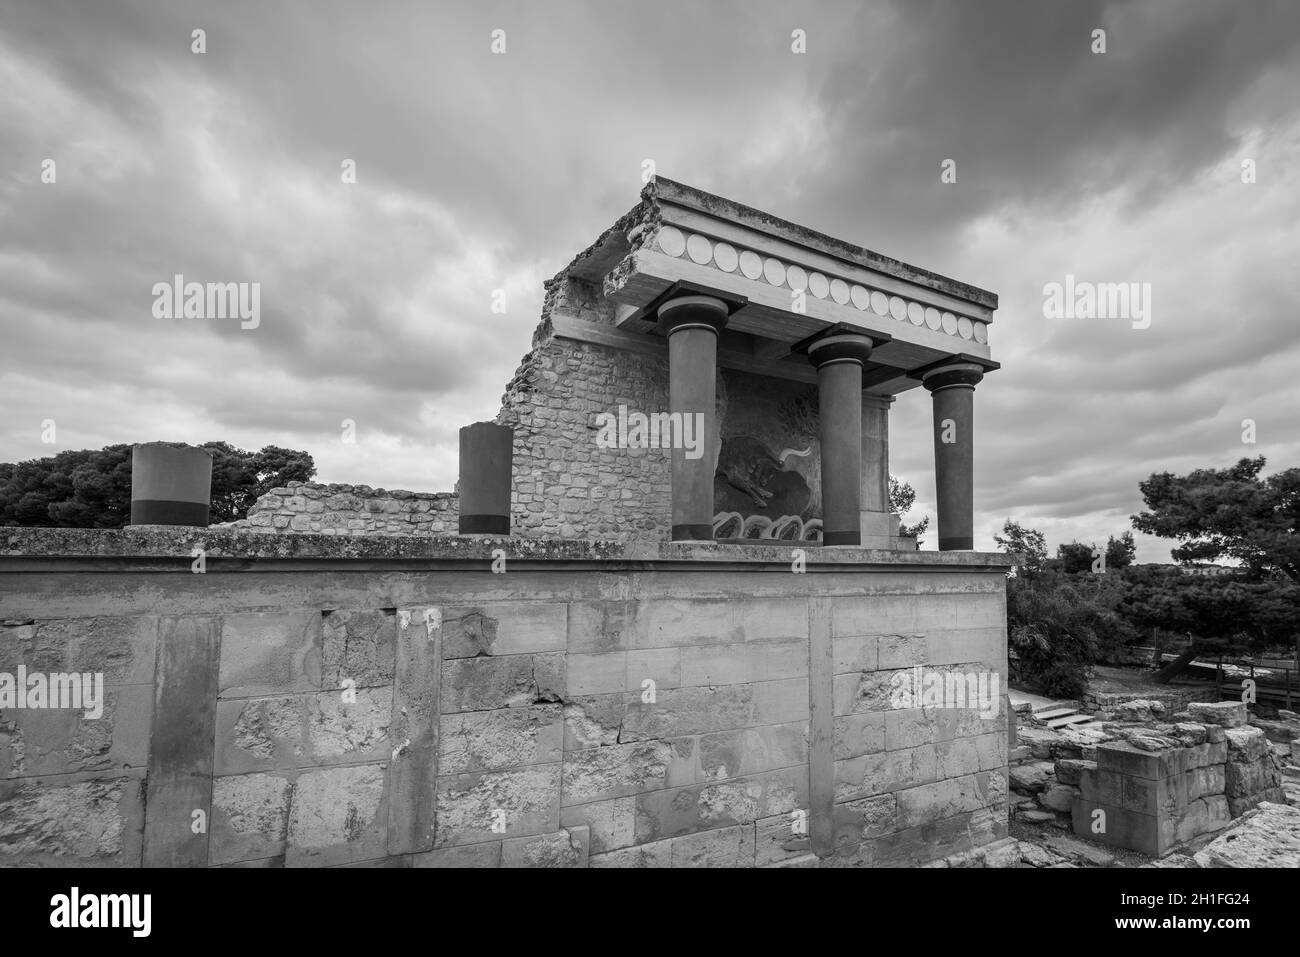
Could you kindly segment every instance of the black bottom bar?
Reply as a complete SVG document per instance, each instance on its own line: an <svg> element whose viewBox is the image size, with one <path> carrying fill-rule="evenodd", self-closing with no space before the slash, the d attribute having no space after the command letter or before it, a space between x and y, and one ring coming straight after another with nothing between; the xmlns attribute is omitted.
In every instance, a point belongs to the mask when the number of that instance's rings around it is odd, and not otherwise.
<svg viewBox="0 0 1300 957"><path fill-rule="evenodd" d="M861 535L860 530L842 531L829 531L823 530L822 541L824 545L832 546L847 545L861 545Z"/></svg>
<svg viewBox="0 0 1300 957"><path fill-rule="evenodd" d="M973 550L973 538L969 537L961 537L959 538L940 538L938 541L938 547L940 551L956 550Z"/></svg>
<svg viewBox="0 0 1300 957"><path fill-rule="evenodd" d="M132 500L130 524L135 525L166 525L206 527L209 523L209 507L208 503L165 500Z"/></svg>
<svg viewBox="0 0 1300 957"><path fill-rule="evenodd" d="M672 526L671 535L673 541L714 541L714 536L712 524L681 524Z"/></svg>
<svg viewBox="0 0 1300 957"><path fill-rule="evenodd" d="M459 518L459 534L488 534L506 536L510 535L510 515L474 514L466 515L462 514Z"/></svg>

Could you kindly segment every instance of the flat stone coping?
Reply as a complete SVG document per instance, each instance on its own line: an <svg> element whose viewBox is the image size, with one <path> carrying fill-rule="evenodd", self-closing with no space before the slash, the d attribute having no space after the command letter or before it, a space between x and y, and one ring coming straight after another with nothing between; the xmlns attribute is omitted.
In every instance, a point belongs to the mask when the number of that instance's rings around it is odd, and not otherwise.
<svg viewBox="0 0 1300 957"><path fill-rule="evenodd" d="M847 565L878 565L1004 571L1013 565L1012 557L1000 552L897 551L846 546L827 547L812 543L788 542L768 544L640 542L465 536L385 536L371 535L271 534L224 528L200 528L165 526L134 526L120 529L0 527L0 566L12 559L159 558L191 558L191 549L201 546L207 559L263 560L313 560L492 561L494 550L502 550L508 560L535 562L686 562L790 564L794 549L803 548L808 566Z"/></svg>

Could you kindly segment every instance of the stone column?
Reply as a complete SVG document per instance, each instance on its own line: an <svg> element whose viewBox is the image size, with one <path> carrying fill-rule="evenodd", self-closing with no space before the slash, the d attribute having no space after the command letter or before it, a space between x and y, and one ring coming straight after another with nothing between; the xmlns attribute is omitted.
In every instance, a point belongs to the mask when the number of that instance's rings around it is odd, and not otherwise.
<svg viewBox="0 0 1300 957"><path fill-rule="evenodd" d="M710 296L688 295L672 299L658 307L657 314L668 340L669 366L669 411L675 422L689 423L696 446L691 458L675 427L671 452L672 540L713 540L713 507L714 461L707 451L717 437L716 395L717 339L727 320L729 308L724 301Z"/></svg>
<svg viewBox="0 0 1300 957"><path fill-rule="evenodd" d="M894 528L889 499L889 412L894 400L892 396L863 393L862 398L862 469L860 524L862 546L888 548L893 547Z"/></svg>
<svg viewBox="0 0 1300 957"><path fill-rule="evenodd" d="M808 345L809 360L818 369L823 527L822 543L829 546L862 544L861 523L863 441L862 424L862 373L873 344L868 336L845 333L826 336Z"/></svg>
<svg viewBox="0 0 1300 957"><path fill-rule="evenodd" d="M975 385L982 380L984 369L978 364L957 362L928 370L922 377L923 386L932 393L937 502L937 529L939 550L973 550L973 397Z"/></svg>
<svg viewBox="0 0 1300 957"><path fill-rule="evenodd" d="M458 530L461 535L477 534L482 535L509 536L511 528L511 504L513 449L513 431L510 427L488 422L479 422L460 428L459 433L459 509Z"/></svg>
<svg viewBox="0 0 1300 957"><path fill-rule="evenodd" d="M132 459L130 525L169 525L206 527L208 523L211 492L212 456L206 449L157 442L137 445L133 448Z"/></svg>

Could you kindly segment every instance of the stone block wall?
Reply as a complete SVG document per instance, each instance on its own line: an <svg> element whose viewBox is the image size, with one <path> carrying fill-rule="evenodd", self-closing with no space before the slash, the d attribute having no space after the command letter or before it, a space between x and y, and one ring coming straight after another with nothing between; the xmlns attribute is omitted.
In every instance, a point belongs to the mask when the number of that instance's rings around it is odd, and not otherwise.
<svg viewBox="0 0 1300 957"><path fill-rule="evenodd" d="M1223 827L1263 801L1285 803L1278 766L1262 728L1248 726L1246 706L1239 702L1189 704L1189 721L1143 729L1125 729L1125 739L1098 744L1094 762L1082 762L1079 794L1072 807L1074 833L1100 842L1162 856L1178 844Z"/></svg>
<svg viewBox="0 0 1300 957"><path fill-rule="evenodd" d="M879 866L983 862L1006 835L1005 712L986 719L967 709L893 707L881 690L914 665L1005 671L1004 566L999 556L810 550L807 574L790 574L786 547L648 544L625 548L582 542L255 535L234 531L17 529L0 541L1 669L103 670L113 694L100 721L53 709L0 712L0 863L132 866ZM192 574L190 549L203 541L206 572ZM504 574L490 572L495 547L508 552Z"/></svg>
<svg viewBox="0 0 1300 957"><path fill-rule="evenodd" d="M377 489L361 485L290 482L285 487L273 489L257 499L245 519L212 527L281 534L314 533L329 535L374 535L419 536L456 534L458 530L459 498L455 492L432 493Z"/></svg>

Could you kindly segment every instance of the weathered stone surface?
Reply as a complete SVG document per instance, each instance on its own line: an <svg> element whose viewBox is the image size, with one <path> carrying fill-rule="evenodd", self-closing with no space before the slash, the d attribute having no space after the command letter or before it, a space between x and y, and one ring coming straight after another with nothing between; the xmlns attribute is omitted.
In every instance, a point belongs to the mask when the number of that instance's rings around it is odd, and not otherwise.
<svg viewBox="0 0 1300 957"><path fill-rule="evenodd" d="M1300 808L1270 802L1261 804L1232 823L1213 841L1195 855L1196 862L1202 867L1293 867L1300 858Z"/></svg>
<svg viewBox="0 0 1300 957"><path fill-rule="evenodd" d="M568 626L568 606L563 603L521 601L466 605L450 605L441 609L442 649L444 659L478 657L565 651Z"/></svg>
<svg viewBox="0 0 1300 957"><path fill-rule="evenodd" d="M1076 786L1080 785L1083 771L1096 771L1096 762L1079 759L1067 759L1056 761L1054 768L1056 780L1061 784Z"/></svg>
<svg viewBox="0 0 1300 957"><path fill-rule="evenodd" d="M692 741L680 741L684 754L675 751L673 744L665 741L646 741L571 752L566 756L563 771L563 805L568 805L626 796L646 791L693 782L694 776L690 760ZM677 770L675 776L671 772L675 765Z"/></svg>
<svg viewBox="0 0 1300 957"><path fill-rule="evenodd" d="M564 723L562 707L556 703L535 706L442 715L438 769L440 774L498 770L559 761L563 752Z"/></svg>
<svg viewBox="0 0 1300 957"><path fill-rule="evenodd" d="M753 822L762 817L769 817L807 807L808 774L804 767L755 774L722 782L646 792L636 796L636 837L638 844L706 829Z"/></svg>
<svg viewBox="0 0 1300 957"><path fill-rule="evenodd" d="M286 778L268 774L255 774L221 777L214 780L210 829L209 864L223 864L279 856L285 854L290 797L292 785Z"/></svg>
<svg viewBox="0 0 1300 957"><path fill-rule="evenodd" d="M13 674L19 665L25 665L30 672L58 673L76 672L101 673L106 687L128 684L147 684L153 681L158 625L158 619L153 617L93 617L39 620L29 624L0 626L0 670Z"/></svg>
<svg viewBox="0 0 1300 957"><path fill-rule="evenodd" d="M1010 786L1014 790L1024 793L1038 793L1047 787L1055 771L1053 763L1046 761L1014 766L1009 769Z"/></svg>
<svg viewBox="0 0 1300 957"><path fill-rule="evenodd" d="M667 839L590 856L588 867L645 868L667 868L672 866L672 839Z"/></svg>
<svg viewBox="0 0 1300 957"><path fill-rule="evenodd" d="M561 764L531 766L505 771L455 775L438 778L436 843L439 847L454 844L464 844L558 831L561 788Z"/></svg>
<svg viewBox="0 0 1300 957"><path fill-rule="evenodd" d="M808 828L806 811L800 809L788 814L759 819L755 823L755 866L767 866L789 861L809 854L811 846Z"/></svg>
<svg viewBox="0 0 1300 957"><path fill-rule="evenodd" d="M1052 851L1067 859L1085 861L1095 866L1102 867L1110 866L1114 861L1114 855L1105 849L1065 835L1056 835L1047 839L1046 844Z"/></svg>
<svg viewBox="0 0 1300 957"><path fill-rule="evenodd" d="M636 799L632 796L563 807L561 811L560 825L565 828L584 826L588 828L591 854L598 854L630 846L635 842Z"/></svg>
<svg viewBox="0 0 1300 957"><path fill-rule="evenodd" d="M502 852L502 842L497 841L459 846L452 846L419 853L411 855L411 866L418 868L495 868L501 866Z"/></svg>
<svg viewBox="0 0 1300 957"><path fill-rule="evenodd" d="M322 624L322 670L325 688L339 689L348 678L358 688L391 685L394 675L397 624L394 610L332 611L325 615Z"/></svg>
<svg viewBox="0 0 1300 957"><path fill-rule="evenodd" d="M1247 709L1245 703L1237 701L1207 703L1193 702L1188 705L1188 711L1193 721L1200 724L1234 728L1241 727L1247 723Z"/></svg>
<svg viewBox="0 0 1300 957"><path fill-rule="evenodd" d="M1021 841L1019 849L1022 863L1035 867L1049 867L1061 861L1062 857L1046 847L1032 841Z"/></svg>
<svg viewBox="0 0 1300 957"><path fill-rule="evenodd" d="M391 688L356 689L356 702L345 701L342 693L333 691L307 695L222 701L218 703L216 755L216 769L219 774L331 764L343 761L383 760L391 751L388 734L391 717Z"/></svg>
<svg viewBox="0 0 1300 957"><path fill-rule="evenodd" d="M0 717L0 779L87 771L146 767L155 695L148 685L126 685L113 688L104 688L99 703L102 713L98 719L89 718L83 709L6 709Z"/></svg>
<svg viewBox="0 0 1300 957"><path fill-rule="evenodd" d="M0 865L94 865L140 866L143 824L142 779L138 772L134 776L63 783L60 778L31 778L16 782L0 782Z"/></svg>
<svg viewBox="0 0 1300 957"><path fill-rule="evenodd" d="M292 691L313 691L322 689L321 645L322 641L322 615L318 612L275 613L228 614L221 621L220 666L218 680L219 694L224 698L274 694Z"/></svg>
<svg viewBox="0 0 1300 957"><path fill-rule="evenodd" d="M386 851L386 833L385 768L380 765L357 765L308 771L300 775L294 787L288 828L286 866L321 866L382 857Z"/></svg>
<svg viewBox="0 0 1300 957"><path fill-rule="evenodd" d="M898 802L895 794L885 794L834 805L835 845L839 847L871 840L898 830Z"/></svg>
<svg viewBox="0 0 1300 957"><path fill-rule="evenodd" d="M1078 788L1066 785L1057 785L1044 790L1039 796L1040 802L1046 807L1054 811L1062 813L1068 813L1075 798L1079 797L1080 793Z"/></svg>
<svg viewBox="0 0 1300 957"><path fill-rule="evenodd" d="M1255 727L1241 726L1232 726L1226 731L1227 753L1227 761L1232 762L1256 761L1268 755L1268 742L1263 730Z"/></svg>
<svg viewBox="0 0 1300 957"><path fill-rule="evenodd" d="M840 760L884 750L885 746L885 718L883 714L875 713L861 713L834 718L834 732L833 755L835 759Z"/></svg>
<svg viewBox="0 0 1300 957"><path fill-rule="evenodd" d="M487 710L509 707L523 707L562 700L564 696L564 654L539 654L455 659L445 661L442 678L441 707L443 713Z"/></svg>
<svg viewBox="0 0 1300 957"><path fill-rule="evenodd" d="M502 844L501 867L556 868L570 868L585 867L588 861L589 843L587 831L582 826L570 829L562 829L554 833L506 840Z"/></svg>
<svg viewBox="0 0 1300 957"><path fill-rule="evenodd" d="M671 867L753 867L755 862L755 844L754 829L751 824L704 831L676 838L671 845Z"/></svg>

